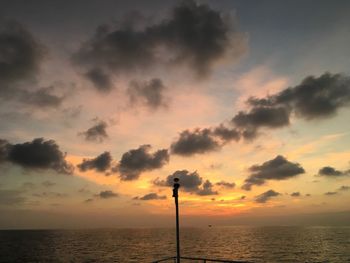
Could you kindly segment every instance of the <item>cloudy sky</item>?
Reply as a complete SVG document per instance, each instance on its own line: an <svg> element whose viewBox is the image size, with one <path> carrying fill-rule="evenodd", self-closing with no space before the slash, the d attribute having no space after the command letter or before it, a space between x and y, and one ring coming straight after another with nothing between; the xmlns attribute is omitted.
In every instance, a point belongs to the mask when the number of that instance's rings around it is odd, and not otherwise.
<svg viewBox="0 0 350 263"><path fill-rule="evenodd" d="M181 213L185 222L204 223L215 221L229 223L238 218L259 218L265 216L292 216L310 214L335 214L349 210L350 184L350 60L349 1L102 1L34 1L0 0L0 198L0 228L21 228L168 225L172 225L173 205L171 186L175 177L180 178Z"/></svg>

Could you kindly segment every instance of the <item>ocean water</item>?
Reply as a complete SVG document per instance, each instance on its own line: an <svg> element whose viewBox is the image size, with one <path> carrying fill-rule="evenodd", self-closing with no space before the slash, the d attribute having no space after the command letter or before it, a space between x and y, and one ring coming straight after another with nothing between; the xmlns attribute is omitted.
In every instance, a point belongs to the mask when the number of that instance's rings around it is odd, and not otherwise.
<svg viewBox="0 0 350 263"><path fill-rule="evenodd" d="M181 228L181 250L183 256L195 256L237 260L244 260L252 262L331 262L338 263L350 262L350 227L345 227L214 227L210 228ZM0 262L121 262L151 262L157 259L175 255L175 244L174 229L154 229L107 229L85 230L16 230L0 231Z"/></svg>

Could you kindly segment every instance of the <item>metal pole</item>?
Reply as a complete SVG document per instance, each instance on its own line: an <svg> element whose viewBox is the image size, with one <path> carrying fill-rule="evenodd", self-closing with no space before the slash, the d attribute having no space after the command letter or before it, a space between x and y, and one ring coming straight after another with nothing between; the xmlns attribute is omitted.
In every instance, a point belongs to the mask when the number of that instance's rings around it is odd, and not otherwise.
<svg viewBox="0 0 350 263"><path fill-rule="evenodd" d="M179 217L178 200L178 190L180 186L178 178L174 178L174 184L173 193L173 197L175 198L176 216L176 237L177 253L176 260L177 258L177 263L180 263L180 248L179 231Z"/></svg>

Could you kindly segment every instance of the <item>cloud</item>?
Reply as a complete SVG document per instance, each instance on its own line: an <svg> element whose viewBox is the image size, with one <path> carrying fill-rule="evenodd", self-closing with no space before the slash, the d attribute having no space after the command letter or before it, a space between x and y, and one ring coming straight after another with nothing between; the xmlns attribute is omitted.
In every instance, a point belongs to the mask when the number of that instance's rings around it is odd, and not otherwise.
<svg viewBox="0 0 350 263"><path fill-rule="evenodd" d="M147 194L141 197L137 197L133 199L137 200L141 200L145 201L152 200L165 200L166 198L166 196L164 195L159 195L156 193L150 193L148 194Z"/></svg>
<svg viewBox="0 0 350 263"><path fill-rule="evenodd" d="M236 60L246 51L246 39L244 35L237 31L235 20L212 9L207 4L198 4L192 0L183 2L172 10L169 16L152 24L145 24L137 28L132 22L122 23L116 27L103 25L98 27L94 36L82 46L72 57L73 62L89 69L97 67L102 68L116 75L127 73L144 72L157 67L166 67L169 71L175 66L181 67L185 66L198 77L203 77L208 75L216 64L226 58L232 61Z"/></svg>
<svg viewBox="0 0 350 263"><path fill-rule="evenodd" d="M73 171L73 166L66 161L65 158L66 154L60 151L59 147L54 140L49 140L46 141L42 138L37 138L33 140L34 141L17 144L4 143L4 139L0 145L0 153L2 156L2 161L6 161L15 164L19 165L27 169L50 169L54 170L59 173L67 174L71 174Z"/></svg>
<svg viewBox="0 0 350 263"><path fill-rule="evenodd" d="M198 189L196 193L198 195L204 196L211 195L218 195L218 192L213 190L213 184L208 180L207 180L203 183L202 188Z"/></svg>
<svg viewBox="0 0 350 263"><path fill-rule="evenodd" d="M279 155L271 160L265 162L261 165L254 165L249 168L251 175L246 179L244 185L243 183L242 189L247 190L251 190L252 185L260 185L264 184L266 180L284 180L305 173L305 170L297 163L293 163L289 161L284 157Z"/></svg>
<svg viewBox="0 0 350 263"><path fill-rule="evenodd" d="M0 96L13 91L21 82L35 79L38 72L40 64L44 56L44 48L33 36L30 32L19 23L14 21L10 21L0 20Z"/></svg>
<svg viewBox="0 0 350 263"><path fill-rule="evenodd" d="M346 191L350 190L350 186L342 186L337 190L342 191Z"/></svg>
<svg viewBox="0 0 350 263"><path fill-rule="evenodd" d="M255 201L258 203L264 203L266 202L272 198L280 195L281 194L273 190L269 190L265 192L257 196L256 195Z"/></svg>
<svg viewBox="0 0 350 263"><path fill-rule="evenodd" d="M227 142L234 140L237 141L239 140L241 136L239 131L237 129L233 129L225 127L223 124L220 124L219 126L212 129L212 135L215 136L219 137L222 141Z"/></svg>
<svg viewBox="0 0 350 263"><path fill-rule="evenodd" d="M128 87L127 92L131 105L142 104L146 106L151 109L155 110L161 107L167 107L167 103L164 97L163 93L166 88L163 83L161 79L154 78L147 82L142 82L134 81L130 82L129 89Z"/></svg>
<svg viewBox="0 0 350 263"><path fill-rule="evenodd" d="M23 197L22 197L20 192L19 191L11 190L0 190L0 206L7 206L20 205L22 204L27 200Z"/></svg>
<svg viewBox="0 0 350 263"><path fill-rule="evenodd" d="M221 149L226 143L233 140L237 141L242 137L247 140L254 140L259 134L259 129L264 128L279 128L290 125L290 118L293 113L297 118L312 119L320 119L329 117L335 114L339 108L350 105L350 78L339 74L326 73L317 78L312 76L307 77L298 85L294 87L288 88L278 93L262 98L250 97L247 102L251 108L247 111L240 111L232 118L231 123L234 127L228 128L221 124L215 127L182 131L176 141L171 144L171 152L178 155L189 156L196 154L202 154ZM265 183L261 178L255 177L250 179L251 183L259 185ZM349 174L347 170L344 174ZM324 109L322 105L326 105Z"/></svg>
<svg viewBox="0 0 350 263"><path fill-rule="evenodd" d="M133 149L123 154L121 159L116 169L120 174L120 180L136 180L140 175L143 172L161 168L162 167L169 162L169 154L167 149L163 149L152 153L150 153L151 145L142 145L137 149Z"/></svg>
<svg viewBox="0 0 350 263"><path fill-rule="evenodd" d="M54 86L50 86L48 87L44 87L40 88L35 91L20 90L13 92L13 96L17 97L18 100L25 104L26 104L42 108L59 107L62 103L63 101L66 97L63 95L58 95L54 94L55 87Z"/></svg>
<svg viewBox="0 0 350 263"><path fill-rule="evenodd" d="M248 128L255 130L261 127L277 128L289 125L291 112L297 117L309 120L312 119L322 119L330 117L336 114L339 109L350 105L350 77L339 74L326 73L318 77L309 76L302 80L299 85L285 89L278 93L264 98L258 98L252 97L248 99L247 103L252 107L249 112L239 112L232 120L235 125L242 128Z"/></svg>
<svg viewBox="0 0 350 263"><path fill-rule="evenodd" d="M84 137L86 141L97 142L103 142L108 136L106 129L108 126L106 122L102 121L98 121L95 125L85 131L78 134L79 135L84 136Z"/></svg>
<svg viewBox="0 0 350 263"><path fill-rule="evenodd" d="M66 96L64 95L58 95L54 93L55 86L37 88L32 91L32 88L36 82L37 75L39 74L40 66L46 54L46 48L21 24L15 21L0 20L0 98L7 100L15 100L25 104L41 108L57 107L61 105Z"/></svg>
<svg viewBox="0 0 350 263"><path fill-rule="evenodd" d="M338 177L350 175L350 170L342 171L337 170L334 168L329 166L325 166L318 171L318 175L320 176L333 177Z"/></svg>
<svg viewBox="0 0 350 263"><path fill-rule="evenodd" d="M197 128L193 130L185 130L180 133L176 141L173 142L170 147L172 153L175 154L185 156L191 156L197 154L201 154L219 150L227 143L233 140L238 141L240 138L240 134L238 130L225 127L222 123L219 126L208 128L201 129Z"/></svg>
<svg viewBox="0 0 350 263"><path fill-rule="evenodd" d="M119 194L115 193L114 192L110 190L105 190L107 191L101 191L97 196L103 199L105 199L114 198L119 196Z"/></svg>
<svg viewBox="0 0 350 263"><path fill-rule="evenodd" d="M350 81L349 77L338 74L325 73L319 77L309 76L304 79L300 84L292 88L289 88L281 92L272 98L276 103L281 103L288 104L292 106L297 116L307 119L325 118L334 115L340 107L348 106L350 102Z"/></svg>
<svg viewBox="0 0 350 263"><path fill-rule="evenodd" d="M254 165L249 168L249 171L253 173L245 180L245 184L241 187L246 190L250 190L252 185L260 185L265 183L265 180L284 180L296 176L305 172L305 170L298 163L294 163L290 162L284 157L279 155L273 159L263 163L262 165Z"/></svg>
<svg viewBox="0 0 350 263"><path fill-rule="evenodd" d="M235 187L236 185L236 184L232 182L232 183L224 181L219 181L221 182L217 182L216 185L228 188L232 188L231 189Z"/></svg>
<svg viewBox="0 0 350 263"><path fill-rule="evenodd" d="M337 110L350 104L350 78L339 74L326 73L317 78L312 76L307 77L298 85L294 87L288 88L278 93L262 98L250 97L247 102L251 108L247 111L240 111L232 118L231 123L234 127L228 128L221 124L215 127L182 131L176 141L171 144L171 153L186 156L191 156L197 154L202 154L221 149L226 143L233 140L237 141L242 137L247 140L254 140L259 134L259 128L279 128L290 125L290 119L292 114L299 118L312 119L322 119L336 114ZM265 183L261 178L255 177L250 179L251 183L259 185ZM323 110L322 105L326 105ZM350 173L346 170L345 174Z"/></svg>
<svg viewBox="0 0 350 263"><path fill-rule="evenodd" d="M291 194L289 194L293 197L299 197L301 195L300 192L294 192Z"/></svg>
<svg viewBox="0 0 350 263"><path fill-rule="evenodd" d="M165 180L160 180L158 177L157 179L153 181L153 184L157 186L163 186L161 187L168 186L173 186L174 182L174 178L179 178L180 187L185 191L191 193L199 195L217 195L218 193L219 192L213 190L213 184L208 180L206 180L203 184L203 180L196 171L192 173L186 170L177 170L172 174L168 176Z"/></svg>
<svg viewBox="0 0 350 263"><path fill-rule="evenodd" d="M196 171L191 173L189 171L185 170L177 170L172 174L167 177L166 180L160 180L157 178L154 182L155 185L160 186L173 186L174 182L174 178L179 178L180 182L181 188L188 192L196 192L199 188L199 187L202 183L202 179Z"/></svg>
<svg viewBox="0 0 350 263"><path fill-rule="evenodd" d="M77 167L78 167L80 171L84 172L90 170L95 170L99 172L104 172L108 170L111 166L112 161L113 159L110 153L108 152L104 152L95 158L91 159L83 159L82 163L78 164Z"/></svg>
<svg viewBox="0 0 350 263"><path fill-rule="evenodd" d="M338 192L328 192L324 193L324 195L331 196L338 194Z"/></svg>
<svg viewBox="0 0 350 263"><path fill-rule="evenodd" d="M96 67L91 69L83 75L94 84L94 86L98 91L103 92L109 92L113 87L113 85L110 76L101 69L101 68Z"/></svg>
<svg viewBox="0 0 350 263"><path fill-rule="evenodd" d="M264 107L261 106L252 108L249 112L245 112L241 111L231 120L237 127L241 128L245 132L244 134L246 138L253 138L257 135L257 131L260 127L277 128L289 125L290 112L287 108L283 107Z"/></svg>
<svg viewBox="0 0 350 263"><path fill-rule="evenodd" d="M177 141L171 144L171 152L178 155L189 156L200 153L204 153L217 150L220 148L219 144L211 135L210 129L196 129L193 131L186 130L181 132L179 137Z"/></svg>

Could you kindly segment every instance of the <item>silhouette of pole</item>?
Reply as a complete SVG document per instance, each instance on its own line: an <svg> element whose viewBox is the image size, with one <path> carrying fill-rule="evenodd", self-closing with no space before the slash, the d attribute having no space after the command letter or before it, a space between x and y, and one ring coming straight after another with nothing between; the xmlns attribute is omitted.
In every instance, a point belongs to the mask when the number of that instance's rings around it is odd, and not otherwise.
<svg viewBox="0 0 350 263"><path fill-rule="evenodd" d="M179 231L179 217L178 200L178 190L180 186L178 178L174 178L174 180L173 197L175 198L176 216L176 237L177 253L176 257L177 261L177 263L180 263L180 248Z"/></svg>

